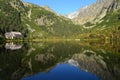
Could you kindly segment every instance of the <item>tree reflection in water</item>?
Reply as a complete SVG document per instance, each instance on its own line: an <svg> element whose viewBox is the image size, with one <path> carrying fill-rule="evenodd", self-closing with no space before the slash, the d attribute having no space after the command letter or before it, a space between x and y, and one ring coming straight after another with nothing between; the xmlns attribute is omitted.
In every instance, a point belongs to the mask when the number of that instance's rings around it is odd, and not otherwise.
<svg viewBox="0 0 120 80"><path fill-rule="evenodd" d="M79 69L83 70L83 71L91 73L99 77L103 80L119 80L120 78L120 66L119 62L120 58L120 54L119 49L120 45L115 45L115 43L110 44L106 43L108 44L93 42L85 42L86 43L80 42L43 42L35 43L30 42L32 43L23 43L21 48L18 49L18 47L16 50L8 49L9 47L7 43L8 48L6 50L5 45L1 45L0 48L0 64L1 62L0 69L0 80L18 80L31 75L34 75L41 72L47 72L53 69L57 64L64 63L72 65L77 65L75 66L80 68ZM19 45L17 44L12 44L12 46L17 47L14 45ZM19 46L20 48L20 45Z"/></svg>

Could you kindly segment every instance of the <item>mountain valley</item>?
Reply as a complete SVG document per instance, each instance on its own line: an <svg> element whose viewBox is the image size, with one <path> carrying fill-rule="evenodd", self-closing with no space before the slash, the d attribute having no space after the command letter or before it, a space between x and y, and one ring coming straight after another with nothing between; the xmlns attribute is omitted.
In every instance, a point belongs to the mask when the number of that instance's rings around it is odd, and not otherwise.
<svg viewBox="0 0 120 80"><path fill-rule="evenodd" d="M111 34L119 35L117 33L119 32L120 24L120 0L98 0L94 3L85 7L84 7L77 11L67 15L68 16L63 16L56 13L47 6L40 6L33 4L24 2L20 0L1 0L0 3L0 35L3 36L7 32L14 31L18 31L22 33L25 39L26 38L34 39L39 38L39 39L54 38L79 38L86 39L91 38L91 36L96 38L96 37L100 38L103 34L105 39L105 36L110 37L110 33Z"/></svg>

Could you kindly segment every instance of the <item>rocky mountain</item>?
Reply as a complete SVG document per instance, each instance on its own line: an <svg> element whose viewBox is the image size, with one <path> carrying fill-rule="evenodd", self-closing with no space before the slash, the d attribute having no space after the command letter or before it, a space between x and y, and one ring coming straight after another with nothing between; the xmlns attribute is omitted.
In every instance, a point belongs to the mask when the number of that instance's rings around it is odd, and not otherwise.
<svg viewBox="0 0 120 80"><path fill-rule="evenodd" d="M79 14L79 11L74 11L76 12L73 12L67 15L64 16L71 19L72 19L76 18Z"/></svg>
<svg viewBox="0 0 120 80"><path fill-rule="evenodd" d="M107 13L112 10L116 10L120 8L120 0L97 0L96 2L91 5L84 7L79 10L68 15L68 18L71 18L75 23L80 24L84 24L84 23L92 21L96 19L97 20L99 20L105 16L106 16Z"/></svg>
<svg viewBox="0 0 120 80"><path fill-rule="evenodd" d="M85 7L69 15L67 15L67 16L72 19L69 19L56 13L47 6L40 6L33 4L24 2L21 0L0 0L0 36L5 36L3 35L7 32L14 31L18 31L22 33L24 37L28 37L32 39L39 38L56 38L60 37L64 38L69 37L75 38L76 37L86 36L86 33L91 33L91 32L96 34L96 30L98 32L97 30L101 31L100 33L105 30L106 32L106 27L110 26L108 27L114 29L116 28L112 26L116 26L119 27L120 13L120 0L99 0L91 5ZM78 24L85 24L83 25L78 25ZM108 34L107 31L106 33ZM76 22L77 24L75 24ZM110 27L111 25L112 27Z"/></svg>
<svg viewBox="0 0 120 80"><path fill-rule="evenodd" d="M4 36L4 33L7 32L14 31L18 31L24 34L25 37L36 38L40 38L53 37L63 37L67 36L76 35L81 32L80 26L79 25L75 25L71 20L66 18L63 16L59 15L52 10L47 6L40 6L33 4L24 2L21 0L0 0L0 30L0 34Z"/></svg>

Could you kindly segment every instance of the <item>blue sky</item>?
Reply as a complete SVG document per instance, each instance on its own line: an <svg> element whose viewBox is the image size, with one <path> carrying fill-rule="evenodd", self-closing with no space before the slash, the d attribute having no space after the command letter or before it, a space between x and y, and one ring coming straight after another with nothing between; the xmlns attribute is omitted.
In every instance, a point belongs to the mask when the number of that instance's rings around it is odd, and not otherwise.
<svg viewBox="0 0 120 80"><path fill-rule="evenodd" d="M79 9L84 6L91 4L97 0L23 0L24 2L28 2L43 6L49 6L51 9L60 14L67 14L75 11Z"/></svg>

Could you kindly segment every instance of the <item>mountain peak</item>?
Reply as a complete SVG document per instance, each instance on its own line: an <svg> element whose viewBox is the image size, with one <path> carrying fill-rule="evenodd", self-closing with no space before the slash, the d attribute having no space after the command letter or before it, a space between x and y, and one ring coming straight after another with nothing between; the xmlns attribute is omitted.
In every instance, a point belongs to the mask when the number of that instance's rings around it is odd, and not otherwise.
<svg viewBox="0 0 120 80"><path fill-rule="evenodd" d="M47 10L51 11L51 10L49 6L43 6L43 8L45 8Z"/></svg>
<svg viewBox="0 0 120 80"><path fill-rule="evenodd" d="M100 19L104 17L107 13L108 12L112 10L118 9L120 7L120 3L117 2L120 2L120 0L97 0L96 2L92 4L79 9L79 10L74 12L67 15L68 18L72 19L75 23L79 24L83 24L87 22L90 22L96 19Z"/></svg>

